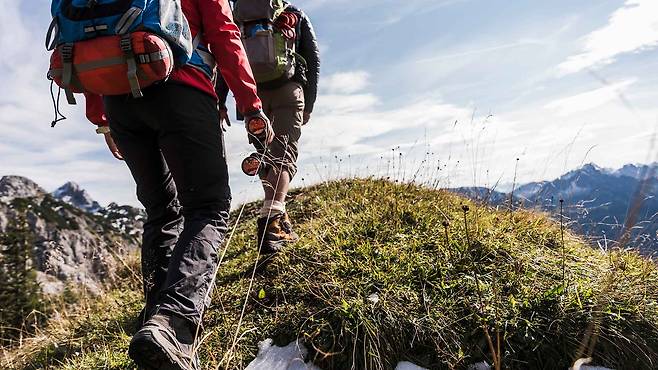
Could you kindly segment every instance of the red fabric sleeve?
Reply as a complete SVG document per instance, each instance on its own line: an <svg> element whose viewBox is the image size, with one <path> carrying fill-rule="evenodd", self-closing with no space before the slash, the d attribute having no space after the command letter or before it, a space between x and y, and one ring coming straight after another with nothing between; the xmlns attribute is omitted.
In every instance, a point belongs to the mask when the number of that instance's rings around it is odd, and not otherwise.
<svg viewBox="0 0 658 370"><path fill-rule="evenodd" d="M89 93L85 93L86 109L86 116L89 121L98 126L108 126L109 124L106 117L102 99L103 98L99 95Z"/></svg>
<svg viewBox="0 0 658 370"><path fill-rule="evenodd" d="M239 109L242 113L247 114L260 110L262 105L257 93L256 83L241 41L240 31L233 21L232 12L227 0L198 0L204 39L209 43L210 49L217 61L219 69L228 86L234 95Z"/></svg>

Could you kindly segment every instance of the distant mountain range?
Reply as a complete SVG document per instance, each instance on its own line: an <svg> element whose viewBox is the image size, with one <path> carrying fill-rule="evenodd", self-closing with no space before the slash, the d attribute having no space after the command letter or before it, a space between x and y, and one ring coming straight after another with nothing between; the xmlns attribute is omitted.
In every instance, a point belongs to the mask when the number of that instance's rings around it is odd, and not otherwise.
<svg viewBox="0 0 658 370"><path fill-rule="evenodd" d="M31 267L36 273L40 284L46 293L57 293L69 286L80 286L93 291L101 290L105 282L111 281L113 272L117 266L117 257L138 250L145 214L143 210L113 203L104 208L78 185L72 182L67 183L50 193L29 179L18 176L5 176L0 179L0 236L5 237L18 231L21 235L16 240L29 240ZM537 209L552 213L557 220L560 214L560 200L564 201L564 219L570 228L591 240L594 246L615 247L626 232L624 247L634 247L647 254L658 253L658 199L654 196L658 190L658 164L637 166L629 164L617 170L605 169L589 163L554 180L524 184L509 193L499 192L494 189L465 187L451 190L496 207L507 207ZM0 263L2 260L2 242L0 238Z"/></svg>
<svg viewBox="0 0 658 370"><path fill-rule="evenodd" d="M465 187L451 190L469 197L499 207L520 207L536 209L549 212L559 218L561 199L563 203L563 214L571 229L587 237L594 243L602 247L617 246L620 240L624 240L624 246L636 248L645 253L658 253L658 199L654 196L658 190L658 164L646 165L628 165L616 170L602 168L593 164L587 164L581 168L570 172L552 181L535 182L522 185L510 193L498 192L494 189Z"/></svg>
<svg viewBox="0 0 658 370"><path fill-rule="evenodd" d="M24 251L29 257L29 268L35 271L37 279L44 292L53 294L59 293L68 288L74 289L81 288L94 292L101 291L105 283L110 283L122 256L137 250L141 237L142 227L145 215L143 210L113 203L104 208L83 189L72 181L49 193L29 179L18 176L5 176L0 179L0 263L6 250L11 250L17 245L6 245L19 243L30 248Z"/></svg>

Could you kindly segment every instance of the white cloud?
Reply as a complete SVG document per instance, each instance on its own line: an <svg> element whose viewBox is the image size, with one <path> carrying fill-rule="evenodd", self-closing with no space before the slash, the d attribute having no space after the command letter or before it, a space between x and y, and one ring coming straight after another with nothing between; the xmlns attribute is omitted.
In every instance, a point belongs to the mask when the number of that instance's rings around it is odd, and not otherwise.
<svg viewBox="0 0 658 370"><path fill-rule="evenodd" d="M552 111L559 116L564 117L580 112L588 111L619 99L621 94L637 81L636 79L630 79L593 90L562 98L553 101L545 105L544 108Z"/></svg>
<svg viewBox="0 0 658 370"><path fill-rule="evenodd" d="M364 71L353 71L349 72L343 72L334 74L323 78L321 88L328 93L333 94L352 94L364 90L369 84L370 74Z"/></svg>
<svg viewBox="0 0 658 370"><path fill-rule="evenodd" d="M322 95L322 99L318 101L315 112L319 114L324 114L328 113L333 115L354 112L370 110L376 107L379 103L379 99L375 96L371 94L329 94L325 95Z"/></svg>
<svg viewBox="0 0 658 370"><path fill-rule="evenodd" d="M305 11L309 10L313 11L328 6L341 6L346 3L350 3L350 8L344 10L358 10L375 6L388 6L395 5L397 13L412 13L412 11L421 8L425 10L430 9L434 9L448 6L464 2L469 0L408 0L401 2L398 0L361 0L357 1L345 0L298 0L294 3Z"/></svg>
<svg viewBox="0 0 658 370"><path fill-rule="evenodd" d="M75 181L88 188L96 199L105 204L111 201L136 204L132 180L124 164L113 159L105 147L104 139L94 133L94 127L84 117L84 99L79 97L77 106L69 106L62 95L61 110L69 119L59 123L54 129L49 126L53 116L53 107L49 90L50 83L46 78L49 56L44 46L44 35L50 21L49 6L40 6L27 9L22 1L0 1L3 5L0 20L1 28L12 32L0 32L0 47L3 51L3 57L0 61L0 83L6 90L0 99L0 176L12 174L27 176L50 191L68 181Z"/></svg>
<svg viewBox="0 0 658 370"><path fill-rule="evenodd" d="M574 73L588 68L612 63L621 54L633 52L640 52L658 45L658 0L627 0L624 6L614 12L611 16L606 26L592 32L584 38L584 47L581 53L570 57L558 66L559 73L563 74Z"/></svg>
<svg viewBox="0 0 658 370"><path fill-rule="evenodd" d="M561 94L554 89L547 89L528 106L504 105L487 97L508 101L506 96L538 89L536 71L552 73L555 65L567 58L563 37L543 32L522 30L523 40L508 32L482 39L482 30L475 28L452 33L462 36L458 42L439 34L427 34L427 42L411 49L403 61L375 62L364 70L357 60L340 62L345 49L332 44L341 36L320 34L324 52L331 44L331 54L323 70L344 72L322 77L320 96L311 123L302 130L300 174L294 185L309 184L314 179L345 175L345 172L330 170L336 162L351 156L353 162L350 174L379 175L388 173L392 150L404 154L405 164L412 172L430 152L434 155L432 164L426 161L427 176L433 176L438 163L451 170L443 175L454 185L490 185L503 173L512 175L516 158L522 158L518 181L543 179L579 164L590 146L614 144L614 150L593 150L591 159L610 167L644 158L650 142L642 139L655 129L650 124L658 114L649 107L638 112L645 124L635 120L621 104L613 104L615 97L632 86L635 94L647 85L641 80L620 80L613 85L569 96L561 96L546 104L545 94ZM41 47L48 20L47 7L35 9L35 13L26 14L24 2L8 1L0 19L13 32L0 34L0 43L5 57L0 62L0 83L11 91L0 98L0 174L25 174L50 190L69 180L78 181L102 202L116 201L136 204L134 184L124 164L113 159L82 114L82 106L69 107L62 101L65 112L71 118L52 130L49 126L52 110L45 73L49 57ZM236 123L226 137L235 205L262 195L258 179L247 178L240 172L240 161L254 149L248 145L244 128ZM640 25L619 31L621 36L589 35L581 56L575 56L568 63L588 61L594 66L618 55L599 58L610 44L617 51L628 42L634 52L655 44ZM411 0L403 6L392 0L364 0L350 3L350 12L362 12L374 7L396 9L396 16L403 16L413 10L454 2L434 0ZM609 21L616 28L635 8L642 7L644 19L654 18L650 2L629 1ZM348 0L307 0L301 8L323 6L329 9L345 5ZM501 107L507 107L503 113L487 119L489 107ZM585 122L590 123L578 138L577 145L568 147ZM654 100L654 89L648 88L646 100ZM390 18L386 15L377 17L373 22ZM517 79L523 82L522 87L514 86ZM318 21L325 14L317 11ZM474 107L482 108L473 115Z"/></svg>
<svg viewBox="0 0 658 370"><path fill-rule="evenodd" d="M490 115L469 105L460 105L419 93L412 98L401 100L399 106L358 104L359 96L378 96L364 93L321 95L318 101L318 109L309 125L303 129L300 153L300 177L305 179L305 184L339 176L394 176L407 179L419 172L422 180L438 179L442 186L458 186L465 185L490 186L500 179L502 183L512 183L516 158L521 158L517 182L533 181L555 177L587 161L595 161L601 165L614 167L646 157L652 147L648 136L654 129L650 123L658 114L655 110L638 111L636 118L617 99L638 80L628 79L610 85L573 95L556 98L551 102ZM345 102L349 109L341 108L336 102ZM631 139L628 132L643 133ZM395 159L401 154L404 161Z"/></svg>
<svg viewBox="0 0 658 370"><path fill-rule="evenodd" d="M517 48L524 48L528 46L540 46L544 44L543 40L525 38L516 41L499 45L481 46L471 49L465 49L457 51L453 51L446 53L442 53L438 55L427 58L422 58L414 61L414 63L422 64L425 63L432 63L441 62L452 59L472 59L478 57L482 54L486 54L504 51Z"/></svg>

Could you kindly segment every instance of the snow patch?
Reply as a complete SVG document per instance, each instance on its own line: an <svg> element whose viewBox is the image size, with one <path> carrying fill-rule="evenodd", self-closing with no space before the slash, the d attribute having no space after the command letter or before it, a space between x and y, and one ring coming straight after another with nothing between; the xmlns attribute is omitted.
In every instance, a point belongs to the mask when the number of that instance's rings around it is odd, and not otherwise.
<svg viewBox="0 0 658 370"><path fill-rule="evenodd" d="M609 368L594 366L588 366L583 364L587 362L577 362L575 367L568 369L571 370L614 370ZM494 368L486 362L481 362L469 366L467 370L491 370ZM417 367L413 367L408 370L421 369Z"/></svg>
<svg viewBox="0 0 658 370"><path fill-rule="evenodd" d="M297 341L291 343L287 346L282 348L273 345L273 339L266 339L258 344L259 352L257 356L248 366L245 370L321 370L310 362L306 363L303 361L308 352L304 345Z"/></svg>
<svg viewBox="0 0 658 370"><path fill-rule="evenodd" d="M304 360L308 353L307 349L303 344L298 341L293 342L285 347L280 347L273 345L273 339L266 339L258 344L259 352L256 358L247 366L246 370L323 370L310 362L305 362ZM394 370L429 370L408 362L400 362Z"/></svg>
<svg viewBox="0 0 658 370"><path fill-rule="evenodd" d="M578 360L577 360L574 365L570 370L613 370L604 367L592 366L586 365L592 362L592 358L583 358Z"/></svg>
<svg viewBox="0 0 658 370"><path fill-rule="evenodd" d="M412 363L408 362L400 362L395 369L396 370L428 370L428 369L420 367Z"/></svg>
<svg viewBox="0 0 658 370"><path fill-rule="evenodd" d="M295 341L284 347L275 346L272 339L266 339L258 344L259 352L256 358L247 366L246 370L322 370L311 362L304 362L308 352L307 348L299 341ZM574 369L581 370L613 370L608 368L585 365L589 359L585 359L576 363ZM403 361L396 366L395 370L429 370L409 362ZM467 370L490 370L493 368L486 362L481 362L469 366Z"/></svg>

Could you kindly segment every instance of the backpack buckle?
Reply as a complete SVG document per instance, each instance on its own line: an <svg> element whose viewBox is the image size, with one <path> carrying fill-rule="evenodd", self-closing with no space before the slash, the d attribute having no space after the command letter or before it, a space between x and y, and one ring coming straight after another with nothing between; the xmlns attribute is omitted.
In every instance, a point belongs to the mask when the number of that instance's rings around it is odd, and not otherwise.
<svg viewBox="0 0 658 370"><path fill-rule="evenodd" d="M151 62L151 58L149 54L140 54L136 56L140 64L147 64Z"/></svg>

